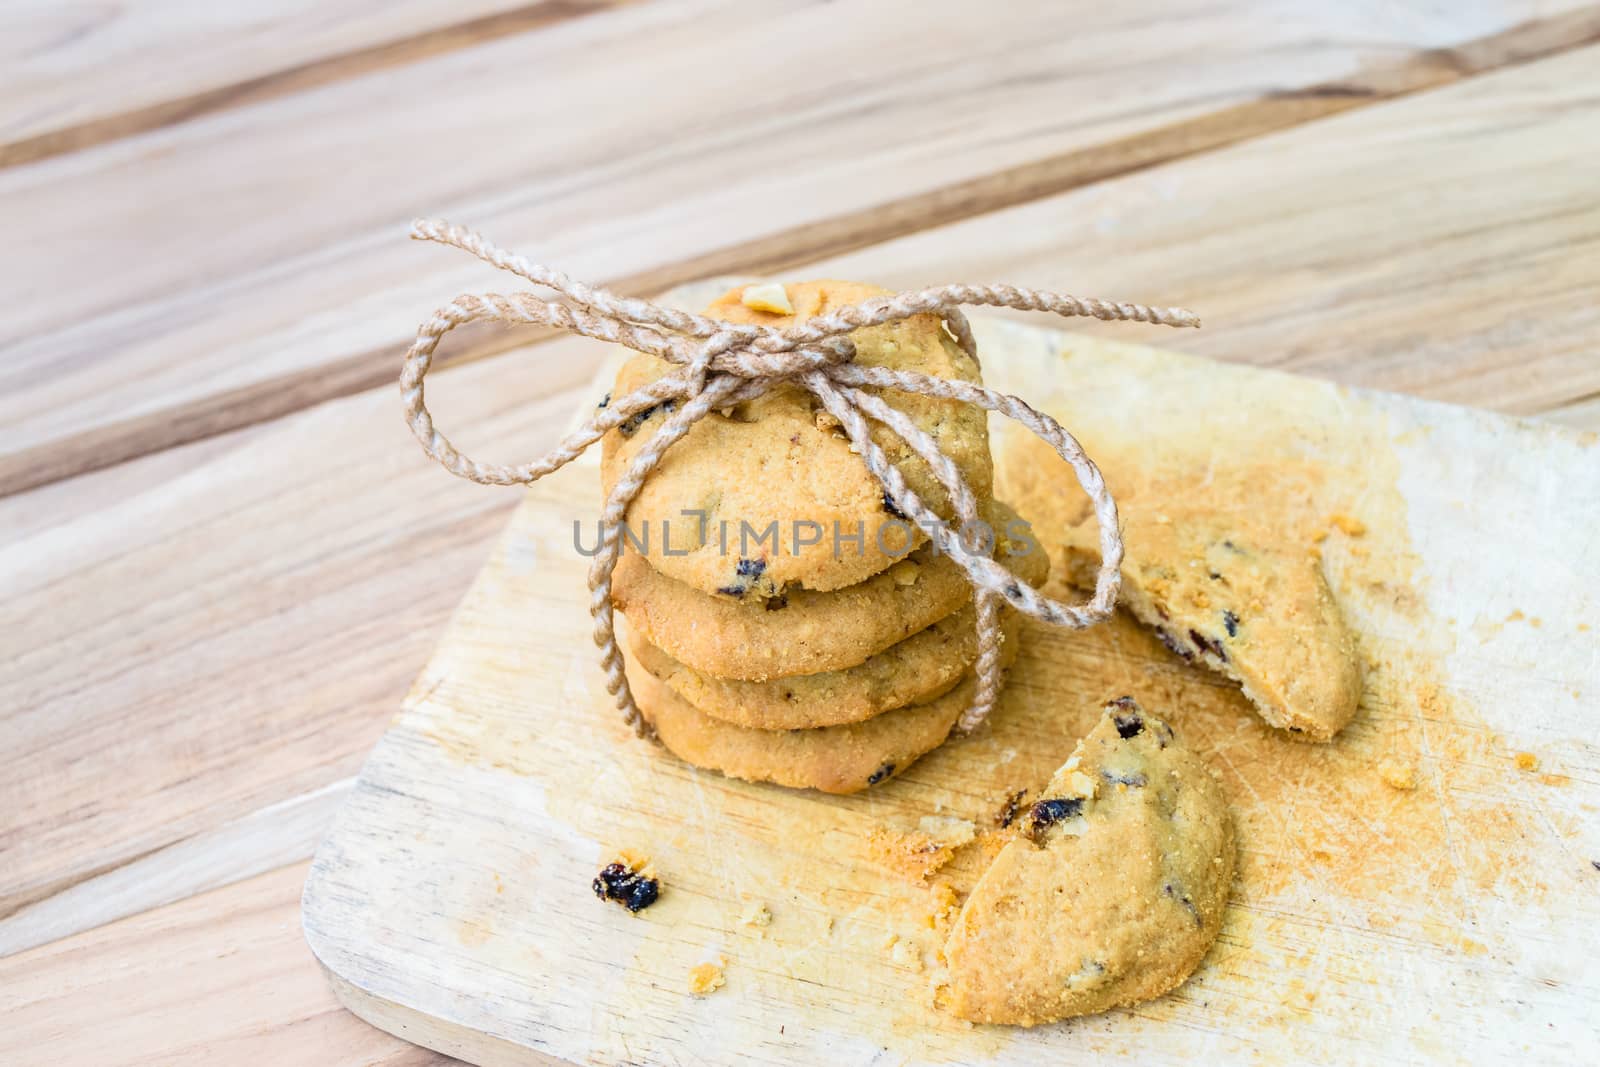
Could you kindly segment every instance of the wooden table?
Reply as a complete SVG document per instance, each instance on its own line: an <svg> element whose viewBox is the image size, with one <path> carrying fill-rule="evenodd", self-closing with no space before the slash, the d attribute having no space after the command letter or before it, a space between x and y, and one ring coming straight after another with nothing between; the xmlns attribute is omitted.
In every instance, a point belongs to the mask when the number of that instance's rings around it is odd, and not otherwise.
<svg viewBox="0 0 1600 1067"><path fill-rule="evenodd" d="M993 279L1200 309L1208 329L1161 335L1171 347L1600 429L1600 8L1558 0L1475 0L1451 5L1081 4L849 3L349 0L345 3L83 5L20 0L4 16L0 112L7 386L0 400L0 752L0 1063L440 1062L341 1011L299 934L298 895L314 844L516 499L444 477L408 439L391 380L415 324L461 289L503 285L485 267L403 239L413 213L443 214L581 276L641 294L715 271L854 276L892 286ZM595 345L479 332L457 341L429 399L463 444L494 457L527 457L551 441L601 354Z"/></svg>

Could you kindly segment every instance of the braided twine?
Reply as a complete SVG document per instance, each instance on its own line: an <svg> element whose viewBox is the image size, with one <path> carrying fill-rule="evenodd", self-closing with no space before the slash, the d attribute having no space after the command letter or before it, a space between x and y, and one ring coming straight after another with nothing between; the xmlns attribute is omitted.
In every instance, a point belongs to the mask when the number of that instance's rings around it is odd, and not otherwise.
<svg viewBox="0 0 1600 1067"><path fill-rule="evenodd" d="M1013 286L946 285L869 300L781 328L723 322L594 288L493 246L474 232L436 220L418 220L410 236L455 247L565 298L546 302L533 293L462 294L423 323L404 361L400 382L407 423L427 454L452 474L485 485L529 484L563 467L617 425L670 399L679 403L611 489L600 516L601 540L588 574L594 630L608 689L627 722L642 737L652 733L632 697L614 627L610 580L621 549L619 529L630 504L665 452L709 412L760 396L784 381L808 390L839 423L896 508L928 533L933 545L960 565L974 588L978 646L975 699L959 720L958 729L968 733L985 719L997 699L1001 683L999 607L1002 602L1035 619L1066 628L1085 628L1110 616L1119 591L1123 549L1115 504L1098 469L1067 430L1020 399L973 383L855 363L850 331L929 313L939 314L957 343L976 360L976 345L961 305L988 306L1181 327L1200 325L1188 310L1108 302ZM540 459L518 466L487 464L461 454L436 427L424 401L424 380L442 336L458 326L481 320L544 326L610 342L678 364L680 369L609 403ZM992 557L995 538L963 538L962 531L981 529L977 501L955 465L925 431L870 390L890 390L964 402L1012 418L1049 444L1068 463L1091 500L1099 526L1102 561L1092 597L1083 604L1067 604L1042 595ZM926 462L948 492L955 515L948 524L925 505L869 434L869 419L890 429Z"/></svg>

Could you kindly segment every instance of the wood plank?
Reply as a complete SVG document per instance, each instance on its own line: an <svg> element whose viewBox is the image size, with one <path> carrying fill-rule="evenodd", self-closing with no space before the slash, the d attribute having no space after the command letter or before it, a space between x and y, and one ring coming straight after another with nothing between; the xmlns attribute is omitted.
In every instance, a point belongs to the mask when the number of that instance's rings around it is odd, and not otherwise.
<svg viewBox="0 0 1600 1067"><path fill-rule="evenodd" d="M0 810L30 812L30 820L0 841L19 861L0 886L6 911L137 857L353 773L510 507L513 496L455 482L421 459L402 428L392 388L384 387L242 432L0 501L0 528L31 531L0 558L0 629L20 640L14 670L0 680L0 733L23 773L0 783ZM1233 264L1230 291L1278 293L1297 329L1338 339L1349 359L1343 378L1390 385L1389 334L1339 333L1347 319L1380 321L1362 308L1387 297L1381 284L1359 293L1367 235L1346 205L1349 226L1323 229L1327 271L1287 270L1267 253L1282 239L1284 204L1264 195L1242 198L1227 226L1204 242L1202 263ZM569 400L552 395L583 380L597 354L577 342L557 342L443 372L433 393L441 425L472 449L502 460L526 456L553 437ZM904 282L987 274L1043 282L1079 279L1085 291L1148 298L1176 297L1131 269L1125 277L1085 273L1116 267L1111 255L1074 256L1078 241L1101 253L1091 212L1078 232L1055 220L975 234L962 247L930 246L921 262L901 243L836 266L862 276ZM1438 166L1456 167L1445 132L1470 128L1487 104L1465 86L1384 107L1415 112L1405 123L1376 108L1317 126L1334 138L1324 150L1299 146L1328 164L1356 152L1400 151L1424 129L1436 129ZM1565 174L1586 142L1565 124L1585 82L1540 63L1506 74L1496 93L1512 103L1488 109L1507 130L1560 132L1575 156L1540 158L1541 173ZM1501 300L1526 257L1478 256L1471 241L1457 241L1428 262L1435 279L1462 279L1451 293L1464 306ZM1473 198L1492 205L1496 233L1532 225L1545 206L1520 192L1527 173L1503 170ZM1343 197L1356 206L1395 194L1396 168L1352 169ZM1387 241L1403 241L1408 219L1426 228L1433 216L1414 205L1434 172L1418 165L1402 175L1415 189ZM1159 266L1161 234L1187 210L1180 201L1152 239L1125 242L1125 254ZM1580 288L1550 301L1546 314L1572 322L1588 298ZM1267 342L1219 351L1231 359L1272 363L1282 350ZM1156 212L1165 194L1159 187L1132 198L1128 213ZM1474 352L1491 348L1493 323L1458 342ZM1411 331L1424 337L1441 327L1424 303ZM115 804L105 797L103 783L113 774L121 784ZM1162 337L1173 345L1208 336L1200 330ZM1600 429L1592 404L1573 423ZM1347 294L1338 303L1319 297L1330 285ZM1501 398L1486 391L1469 397L1487 407ZM1344 126L1374 123L1369 138Z"/></svg>
<svg viewBox="0 0 1600 1067"><path fill-rule="evenodd" d="M187 466L164 454L70 483L87 503L64 505L59 492L45 496L63 518L42 526L30 494L0 503L0 515L23 512L33 532L8 546L0 562L0 632L6 633L9 670L0 679L0 741L20 770L0 780L0 854L0 915L193 835L353 774L516 497L449 480L421 456L399 417L394 390L382 388L311 410L200 448ZM572 341L553 343L493 380L466 376L439 384L441 410L459 405L477 425L467 437L530 453L553 442L602 346Z"/></svg>
<svg viewBox="0 0 1600 1067"><path fill-rule="evenodd" d="M0 1005L7 1023L0 1031L0 1062L85 1067L212 1065L220 1062L431 1067L457 1062L371 1028L341 1008L304 943L299 921L299 899L307 864L298 864L0 961Z"/></svg>
<svg viewBox="0 0 1600 1067"><path fill-rule="evenodd" d="M0 919L0 958L303 860L312 850L353 785L353 779L345 779L280 803L275 803L210 831L200 833L77 883L41 901Z"/></svg>
<svg viewBox="0 0 1600 1067"><path fill-rule="evenodd" d="M1596 427L1593 399L1600 391L1600 308L1591 297L1600 285L1600 170L1592 146L1600 142L1600 99L1593 73L1600 63L1600 47L1592 47L1284 132L1213 154L791 269L797 275L866 276L895 287L948 278L1008 279L1196 309L1206 326L1171 337L1175 349L1521 414L1557 412L1570 404L1569 425ZM1094 323L1088 332L1115 334Z"/></svg>
<svg viewBox="0 0 1600 1067"><path fill-rule="evenodd" d="M951 741L879 786L845 797L741 783L692 768L631 736L606 693L587 623L586 559L572 550L569 515L599 507L598 458L589 456L529 491L319 850L304 893L305 934L319 960L412 1039L483 1062L698 1062L847 1067L898 1061L981 1063L1319 1062L1366 1063L1408 1063L1444 1047L1469 1062L1580 1060L1600 1026L1599 895L1600 703L1594 699L1593 576L1600 573L1600 440L1542 425L987 318L973 319L988 382L1029 398L1078 433L1118 494L1129 535L1203 505L1223 526L1212 535L1256 562L1265 537L1291 552L1315 544L1367 674L1359 714L1330 744L1304 744L1263 726L1237 688L1180 659L1125 614L1082 633L1027 626L1000 705L977 735ZM1165 717L1222 778L1242 852L1219 942L1194 977L1170 995L1090 1020L1033 1029L964 1026L935 1008L930 993L944 932L928 928L936 894L872 842L936 813L984 828L1015 789L1039 790L1109 699L1126 693ZM1011 423L995 442L996 481L1056 558L1084 499L1047 446ZM593 899L588 882L621 848L649 854L665 885L659 901L637 918ZM1283 621L1234 592L1240 657L1249 657ZM936 875L959 895L971 891L988 851L973 843ZM704 999L686 993L690 967L722 954L728 987ZM1388 760L1413 769L1413 789L1395 788L1378 769ZM756 931L740 920L749 901L769 903L772 923ZM1221 551L1216 599L1241 557ZM1355 516L1363 526L1326 534L1331 515ZM1537 753L1539 775L1518 768L1517 751ZM1200 629L1224 634L1220 602Z"/></svg>
<svg viewBox="0 0 1600 1067"><path fill-rule="evenodd" d="M592 12L606 3L582 0L469 0L443 5L426 0L329 6L310 0L287 0L272 4L159 3L126 7L29 0L7 6L0 55L6 73L0 80L0 168L31 162L231 108L269 99Z"/></svg>
<svg viewBox="0 0 1600 1067"><path fill-rule="evenodd" d="M374 383L427 309L488 276L455 256L394 243L410 213L451 213L578 274L651 290L701 272L812 257L1075 184L1569 43L1596 33L1596 13L1560 2L1458 4L1434 18L1368 5L1331 5L1291 20L1236 6L1119 5L1086 24L1066 5L1004 5L987 14L982 49L951 29L968 9L954 0L917 6L872 5L841 36L834 8L700 0L595 16L79 153L0 173L0 185L28 254L11 281L14 306L4 328L19 383L0 403L7 434L0 486L13 490L221 431ZM382 120L398 97L414 102L405 123ZM606 121L592 130L573 99ZM721 78L693 76L714 63Z"/></svg>

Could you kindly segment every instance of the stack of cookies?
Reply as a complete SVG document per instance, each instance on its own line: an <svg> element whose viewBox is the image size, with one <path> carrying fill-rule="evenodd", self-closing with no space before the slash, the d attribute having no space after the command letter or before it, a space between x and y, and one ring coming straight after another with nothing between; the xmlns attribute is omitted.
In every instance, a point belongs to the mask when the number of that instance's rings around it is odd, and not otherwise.
<svg viewBox="0 0 1600 1067"><path fill-rule="evenodd" d="M630 677L638 706L668 749L687 762L742 779L848 794L890 778L944 741L973 697L977 647L972 590L962 570L905 519L864 464L837 423L807 391L784 384L751 401L711 413L668 450L627 511L623 553L613 576L613 603L627 618ZM992 469L985 412L953 401L886 391L883 397L935 440L975 492L995 541L995 555L1031 585L1043 582L1049 564L1018 516L992 497ZM933 314L853 332L857 363L978 382L980 370ZM780 327L885 293L877 288L843 281L737 288L713 303L705 314L728 321ZM660 426L671 401L624 422L603 439L603 478L607 491ZM951 513L948 496L925 463L889 430L875 426L875 439L921 499L943 516ZM677 369L656 357L637 355L618 374L614 395L629 393ZM1016 621L1007 610L1001 660L1008 664L1016 652Z"/></svg>

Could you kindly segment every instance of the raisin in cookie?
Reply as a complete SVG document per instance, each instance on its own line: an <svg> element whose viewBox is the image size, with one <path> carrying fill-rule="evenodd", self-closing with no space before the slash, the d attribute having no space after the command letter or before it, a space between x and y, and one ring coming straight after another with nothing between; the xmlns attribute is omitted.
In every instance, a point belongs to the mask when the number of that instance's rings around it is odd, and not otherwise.
<svg viewBox="0 0 1600 1067"><path fill-rule="evenodd" d="M1123 605L1183 659L1202 663L1239 683L1264 720L1299 737L1328 741L1355 715L1362 690L1361 666L1355 643L1316 560L1229 519L1197 509L1179 509L1166 505L1159 514L1148 508L1125 508ZM1066 549L1066 570L1073 583L1092 585L1099 558L1091 524L1077 529Z"/></svg>
<svg viewBox="0 0 1600 1067"><path fill-rule="evenodd" d="M613 575L613 604L626 615L633 631L686 666L720 678L756 681L839 670L855 666L960 609L971 600L971 587L962 569L930 545L915 551L886 570L852 586L827 593L795 588L779 598L742 600L705 594L658 572L636 552L623 552ZM1048 567L1045 555L1017 514L1000 502L992 502L984 508L997 536L995 556L1026 579L1029 566L1039 575Z"/></svg>
<svg viewBox="0 0 1600 1067"><path fill-rule="evenodd" d="M898 708L858 723L801 730L761 730L737 726L701 712L646 671L632 673L636 702L666 748L685 762L735 778L840 794L854 793L900 774L912 763L945 741L961 714L972 702L976 682L970 673L957 686L932 701ZM1002 663L1008 665L1015 658L1017 641L1008 641L1002 648Z"/></svg>
<svg viewBox="0 0 1600 1067"><path fill-rule="evenodd" d="M702 712L736 725L765 730L809 729L862 721L889 710L931 700L956 687L977 656L976 610L969 605L851 668L757 682L717 677L693 669L635 635L631 649L641 666ZM1041 585L1046 575L1045 554L1041 551L1015 560L1013 569L1031 585ZM1000 617L1005 641L1015 642L1020 626L1016 613L1006 608Z"/></svg>
<svg viewBox="0 0 1600 1067"><path fill-rule="evenodd" d="M1168 725L1142 711L1130 698L1109 703L1102 718L1056 775L975 887L954 924L944 949L950 978L939 999L954 1014L973 1021L1028 1026L1147 1000L1175 988L1196 968L1219 931L1236 858L1232 827L1222 790L1208 768L1176 740Z"/></svg>
<svg viewBox="0 0 1600 1067"><path fill-rule="evenodd" d="M838 425L808 391L783 384L758 398L706 416L666 453L626 512L629 529L650 535L642 551L661 573L703 593L769 598L793 587L824 591L853 585L885 569L926 536L903 521ZM857 363L976 382L978 365L953 342L937 315L922 314L903 321L853 331ZM890 391L883 398L931 435L980 500L992 494L992 471L985 412L954 401ZM732 291L706 309L710 316L733 322L784 327L888 291L850 282L820 281L787 285L793 316L754 310L741 303L742 289ZM671 400L622 424L602 439L602 477L607 492L662 423ZM873 437L923 500L938 513L947 514L947 496L929 468L895 433L873 423ZM646 354L629 360L618 373L613 395L624 395L677 369L674 365Z"/></svg>

